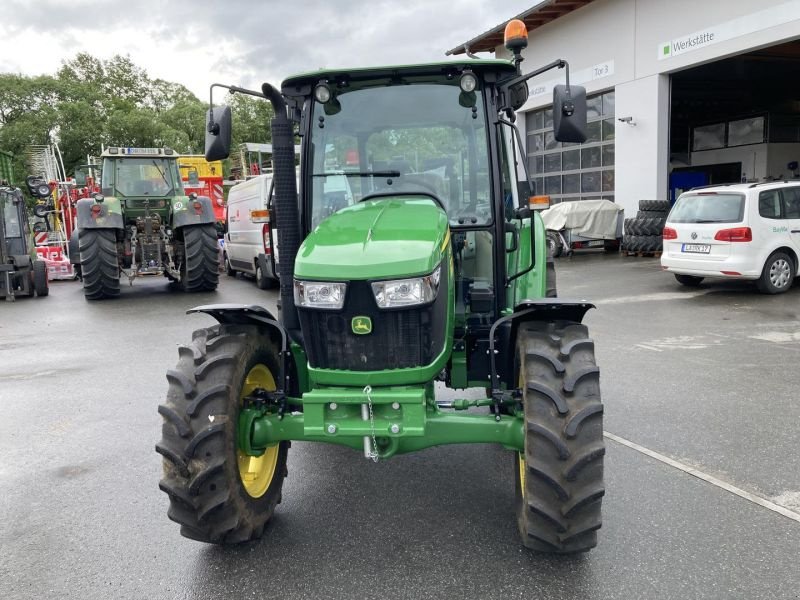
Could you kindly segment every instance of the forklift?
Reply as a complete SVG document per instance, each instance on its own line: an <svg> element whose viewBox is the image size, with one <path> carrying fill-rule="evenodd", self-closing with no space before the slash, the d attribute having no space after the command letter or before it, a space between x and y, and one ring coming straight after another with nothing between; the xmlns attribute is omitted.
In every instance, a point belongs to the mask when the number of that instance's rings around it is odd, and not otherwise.
<svg viewBox="0 0 800 600"><path fill-rule="evenodd" d="M0 189L0 297L4 297L6 301L14 301L17 296L48 296L49 290L47 266L43 260L32 260L30 230L23 196L20 189L3 185Z"/></svg>

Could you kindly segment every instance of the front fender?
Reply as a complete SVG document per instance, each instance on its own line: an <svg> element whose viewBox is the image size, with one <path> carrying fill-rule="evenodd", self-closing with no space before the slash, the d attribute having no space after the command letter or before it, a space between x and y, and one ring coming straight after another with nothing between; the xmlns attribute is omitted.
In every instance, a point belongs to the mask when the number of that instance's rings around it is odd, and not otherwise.
<svg viewBox="0 0 800 600"><path fill-rule="evenodd" d="M581 323L586 313L596 306L584 300L574 301L555 298L543 298L534 300L523 300L517 304L513 313L501 319L495 335L496 361L496 367L500 380L505 382L508 388L512 389L517 386L515 368L517 334L520 324L533 321L551 322L558 321L569 321L577 323Z"/></svg>
<svg viewBox="0 0 800 600"><path fill-rule="evenodd" d="M113 197L106 197L102 203L98 203L92 198L85 198L78 201L77 206L77 225L78 229L108 228L116 228L120 229L124 228L124 223L120 200ZM92 213L92 206L99 206L101 210L97 213Z"/></svg>
<svg viewBox="0 0 800 600"><path fill-rule="evenodd" d="M173 200L172 205L172 226L174 230L185 226L203 224L214 224L216 221L212 203L210 198L205 196L199 196L194 200L188 197L179 197Z"/></svg>

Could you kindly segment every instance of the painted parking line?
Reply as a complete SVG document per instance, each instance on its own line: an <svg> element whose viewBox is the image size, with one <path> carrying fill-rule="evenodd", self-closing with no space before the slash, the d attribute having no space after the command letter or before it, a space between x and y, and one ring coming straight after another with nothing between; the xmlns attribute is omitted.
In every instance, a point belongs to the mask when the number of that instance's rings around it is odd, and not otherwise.
<svg viewBox="0 0 800 600"><path fill-rule="evenodd" d="M604 431L604 437L677 469L758 505L800 523L800 514L763 498L734 486L699 470L674 460L666 456L611 433Z"/></svg>

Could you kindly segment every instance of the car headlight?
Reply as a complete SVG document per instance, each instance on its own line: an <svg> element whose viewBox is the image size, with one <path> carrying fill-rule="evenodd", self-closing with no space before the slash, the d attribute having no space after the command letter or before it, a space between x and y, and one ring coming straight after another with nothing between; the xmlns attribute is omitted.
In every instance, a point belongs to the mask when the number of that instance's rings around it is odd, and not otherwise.
<svg viewBox="0 0 800 600"><path fill-rule="evenodd" d="M334 310L341 309L344 304L347 284L342 282L316 282L302 281L294 280L294 297L295 305L301 307Z"/></svg>
<svg viewBox="0 0 800 600"><path fill-rule="evenodd" d="M436 298L440 281L441 265L437 267L431 274L423 277L375 282L372 283L372 287L378 307L383 308L405 307L430 303Z"/></svg>

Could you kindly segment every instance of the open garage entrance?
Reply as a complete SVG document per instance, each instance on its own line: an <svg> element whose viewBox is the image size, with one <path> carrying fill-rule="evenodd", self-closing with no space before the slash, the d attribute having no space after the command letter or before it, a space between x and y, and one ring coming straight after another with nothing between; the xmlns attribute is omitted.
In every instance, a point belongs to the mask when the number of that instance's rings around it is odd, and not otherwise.
<svg viewBox="0 0 800 600"><path fill-rule="evenodd" d="M800 39L789 42L710 63L673 74L671 78L670 156L669 198L672 202L684 190L703 185L800 178L800 76Z"/></svg>

